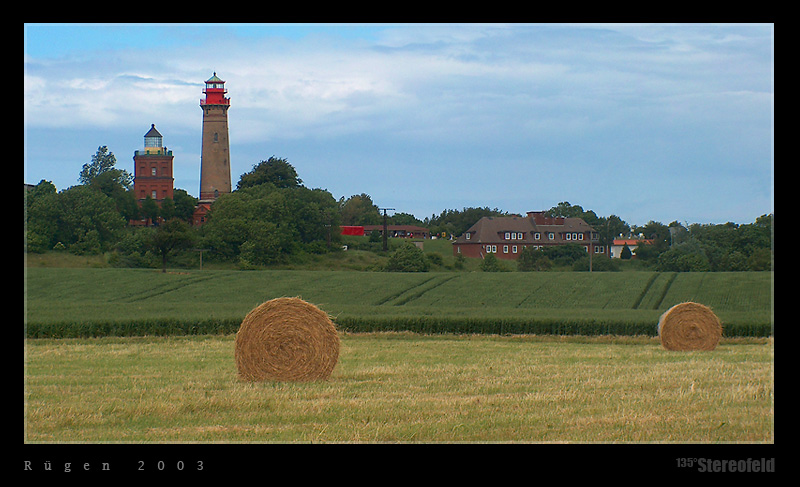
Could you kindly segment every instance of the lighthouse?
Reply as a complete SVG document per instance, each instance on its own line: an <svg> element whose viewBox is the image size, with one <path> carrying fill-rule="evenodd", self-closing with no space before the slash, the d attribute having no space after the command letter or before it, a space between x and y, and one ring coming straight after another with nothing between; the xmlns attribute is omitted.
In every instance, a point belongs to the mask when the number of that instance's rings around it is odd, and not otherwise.
<svg viewBox="0 0 800 487"><path fill-rule="evenodd" d="M135 150L134 155L134 193L140 205L148 196L160 205L165 198L173 198L173 152L163 146L163 137L152 123L151 128L144 136L144 150Z"/></svg>
<svg viewBox="0 0 800 487"><path fill-rule="evenodd" d="M231 192L231 178L228 122L227 115L230 104L230 99L226 97L225 82L214 73L212 77L205 82L205 99L201 99L200 106L203 112L200 193L200 201L211 203L221 195Z"/></svg>
<svg viewBox="0 0 800 487"><path fill-rule="evenodd" d="M228 122L227 115L230 104L230 99L226 97L225 81L219 78L214 71L213 76L205 82L205 98L200 100L200 106L203 111L202 140L200 176L200 198L193 216L194 225L204 225L212 203L221 195L231 193L231 178Z"/></svg>

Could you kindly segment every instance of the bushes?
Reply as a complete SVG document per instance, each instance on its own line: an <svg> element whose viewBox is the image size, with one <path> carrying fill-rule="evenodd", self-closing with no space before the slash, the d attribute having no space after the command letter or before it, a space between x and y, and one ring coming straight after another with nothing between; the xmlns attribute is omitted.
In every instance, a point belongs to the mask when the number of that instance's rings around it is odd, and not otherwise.
<svg viewBox="0 0 800 487"><path fill-rule="evenodd" d="M404 244L399 247L390 257L385 269L390 272L427 272L429 269L429 261L427 260L423 251L412 244Z"/></svg>

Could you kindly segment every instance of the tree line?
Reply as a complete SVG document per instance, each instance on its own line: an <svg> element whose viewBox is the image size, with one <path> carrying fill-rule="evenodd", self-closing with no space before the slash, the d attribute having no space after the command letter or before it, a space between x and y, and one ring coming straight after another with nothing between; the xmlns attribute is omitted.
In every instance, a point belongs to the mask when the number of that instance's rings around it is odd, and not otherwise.
<svg viewBox="0 0 800 487"><path fill-rule="evenodd" d="M77 185L58 191L51 182L43 180L34 186L25 188L25 252L41 253L57 249L77 254L109 253L113 265L136 267L166 266L167 259L187 258L185 249L204 249L211 260L236 263L244 269L290 262L301 254L318 254L341 250L340 225L376 225L383 223L383 216L370 196L364 193L336 199L328 190L306 188L293 166L285 159L273 156L252 166L252 170L242 175L234 191L220 196L213 204L204 225L192 227L192 216L198 200L182 189L174 189L174 195L158 204L148 196L140 205L133 192L133 176L126 171L116 168L116 157L103 145L80 172ZM652 221L641 227L629 225L617 215L604 217L567 202L562 202L547 211L550 216L581 217L599 233L601 245L609 245L617 235L640 234L653 242L628 251L649 268L665 271L723 271L766 270L772 268L772 214L760 217L753 224L691 225L687 227L675 221L667 225ZM398 212L388 217L390 224L423 226L442 238L457 237L484 216L509 216L513 214L497 208L448 209L420 220L410 213ZM562 260L570 253L562 249L551 255L533 255L532 270L546 270L549 260ZM132 226L129 221L146 220L147 226Z"/></svg>

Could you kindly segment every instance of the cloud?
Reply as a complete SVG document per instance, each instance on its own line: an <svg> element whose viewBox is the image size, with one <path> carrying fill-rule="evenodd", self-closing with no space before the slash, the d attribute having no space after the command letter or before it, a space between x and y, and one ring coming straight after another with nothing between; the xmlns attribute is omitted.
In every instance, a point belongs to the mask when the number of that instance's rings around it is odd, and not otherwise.
<svg viewBox="0 0 800 487"><path fill-rule="evenodd" d="M539 203L548 207L576 194L575 203L601 212L622 191L666 205L660 185L676 187L682 177L708 177L717 172L718 181L706 202L701 195L688 196L687 207L712 206L702 214L726 215L727 192L740 190L738 177L745 175L759 187L753 205L762 205L764 188L771 188L774 100L773 26L763 25L368 25L353 28L335 26L171 26L170 29L147 28L149 42L135 47L134 28L111 37L110 48L94 43L86 50L60 50L56 55L25 54L25 125L32 134L42 129L83 131L90 140L94 131L119 133L138 145L121 149L124 153L138 148L141 134L152 122L164 128L165 141L184 149L189 167L198 151L203 81L215 71L224 79L231 99L232 158L235 170L248 171L251 165L272 155L286 158L314 174L300 174L303 179L336 188L346 196L384 187L387 196L396 194L386 182L387 168L401 187L404 167L421 199L443 204L442 183L451 174L450 206L502 206L491 202L537 200L530 189L558 177L575 187L548 187L546 197L559 200ZM331 168L354 164L375 169L356 175ZM445 208L417 209L422 215ZM487 171L505 175L505 178L486 177ZM37 139L28 137L35 156ZM433 171L435 182L421 175ZM198 176L187 168L187 180ZM536 208L506 208L517 212Z"/></svg>

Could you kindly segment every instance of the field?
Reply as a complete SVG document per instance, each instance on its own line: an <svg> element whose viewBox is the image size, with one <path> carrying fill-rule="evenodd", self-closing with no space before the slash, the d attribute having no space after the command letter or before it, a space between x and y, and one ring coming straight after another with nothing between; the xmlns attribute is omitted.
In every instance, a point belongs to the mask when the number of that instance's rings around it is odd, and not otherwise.
<svg viewBox="0 0 800 487"><path fill-rule="evenodd" d="M31 268L26 270L25 439L27 443L80 442L403 442L563 442L772 443L774 439L774 341L772 333L772 273L522 273L436 272L417 274L333 271L183 271L163 274L154 270ZM238 380L233 359L233 335L245 313L263 301L278 296L300 296L332 314L340 329L343 347L331 380L317 383L245 383ZM689 299L710 305L723 321L727 334L714 352L669 352L660 347L655 328L659 314L672 305Z"/></svg>
<svg viewBox="0 0 800 487"><path fill-rule="evenodd" d="M726 336L769 336L772 331L772 272L710 273L663 273L649 272L581 273L577 272L509 273L453 272L406 273L328 271L199 271L164 273L151 270L111 269L29 268L26 275L27 335L33 337L69 337L115 335L235 332L245 313L264 301L281 296L300 296L332 315L342 331L409 331L429 333L564 334L655 335L658 316L671 306L690 299L711 306L724 323Z"/></svg>
<svg viewBox="0 0 800 487"><path fill-rule="evenodd" d="M662 350L656 339L641 337L612 338L421 335L406 333L343 334L340 361L329 381L312 383L247 383L237 380L233 357L233 336L30 340L27 346L26 415L26 442L584 442L770 442L774 441L772 339L728 339L712 353L678 353Z"/></svg>

